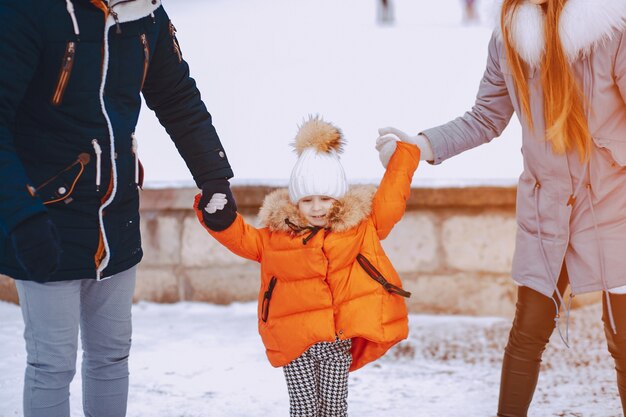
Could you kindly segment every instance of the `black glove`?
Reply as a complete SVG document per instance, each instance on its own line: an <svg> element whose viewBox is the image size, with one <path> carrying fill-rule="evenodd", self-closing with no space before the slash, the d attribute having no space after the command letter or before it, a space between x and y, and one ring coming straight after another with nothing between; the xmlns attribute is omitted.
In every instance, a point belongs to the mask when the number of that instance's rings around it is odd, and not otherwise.
<svg viewBox="0 0 626 417"><path fill-rule="evenodd" d="M15 227L10 234L10 237L15 255L19 263L26 273L28 278L39 282L46 282L58 270L60 263L60 257L62 250L60 244L60 239L57 230L50 217L47 213L42 213L26 219Z"/></svg>
<svg viewBox="0 0 626 417"><path fill-rule="evenodd" d="M235 220L237 213L237 206L231 191L229 182L225 179L214 179L206 182L202 184L202 196L199 202L198 207L202 212L204 224L210 229L214 231L221 231L227 229ZM221 193L226 195L227 202L223 209L211 214L207 213L205 209L214 193Z"/></svg>

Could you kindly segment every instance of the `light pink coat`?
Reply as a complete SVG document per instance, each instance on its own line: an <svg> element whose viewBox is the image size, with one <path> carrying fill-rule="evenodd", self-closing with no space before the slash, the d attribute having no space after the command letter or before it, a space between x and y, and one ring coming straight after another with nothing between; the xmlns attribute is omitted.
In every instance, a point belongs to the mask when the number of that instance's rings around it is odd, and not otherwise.
<svg viewBox="0 0 626 417"><path fill-rule="evenodd" d="M626 0L569 0L560 25L562 41L582 90L588 101L587 117L594 144L589 163L580 164L577 153L556 155L546 141L540 77L538 66L543 50L541 15L538 6L525 3L514 21L519 29L513 36L513 45L530 67L528 80L531 93L531 108L535 129L531 130L521 113L499 30L495 31L489 44L488 62L473 109L463 116L441 126L421 132L429 139L437 163L500 136L515 111L522 125L524 170L519 179L517 195L517 232L512 274L515 281L551 297L562 265L566 264L573 294L609 289L626 285Z"/></svg>

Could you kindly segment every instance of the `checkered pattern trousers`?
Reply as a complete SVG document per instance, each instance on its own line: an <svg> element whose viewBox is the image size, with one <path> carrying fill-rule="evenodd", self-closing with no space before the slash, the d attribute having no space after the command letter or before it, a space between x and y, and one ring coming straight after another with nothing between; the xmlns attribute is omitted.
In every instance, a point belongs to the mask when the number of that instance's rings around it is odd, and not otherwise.
<svg viewBox="0 0 626 417"><path fill-rule="evenodd" d="M350 351L351 345L351 339L343 340L338 339L334 342L321 342L313 345L299 357L283 368L286 379L290 401L290 417L347 417L348 374L352 359Z"/></svg>

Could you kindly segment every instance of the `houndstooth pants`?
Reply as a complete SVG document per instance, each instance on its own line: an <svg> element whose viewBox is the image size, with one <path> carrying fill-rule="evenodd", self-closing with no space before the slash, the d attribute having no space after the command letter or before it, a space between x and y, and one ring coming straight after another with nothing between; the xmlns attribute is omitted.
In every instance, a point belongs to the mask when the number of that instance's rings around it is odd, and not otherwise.
<svg viewBox="0 0 626 417"><path fill-rule="evenodd" d="M343 340L338 339L334 342L323 342L317 343L312 346L300 356L283 368L286 379L290 401L290 417L347 417L348 374L352 359L350 351L351 345L351 339Z"/></svg>

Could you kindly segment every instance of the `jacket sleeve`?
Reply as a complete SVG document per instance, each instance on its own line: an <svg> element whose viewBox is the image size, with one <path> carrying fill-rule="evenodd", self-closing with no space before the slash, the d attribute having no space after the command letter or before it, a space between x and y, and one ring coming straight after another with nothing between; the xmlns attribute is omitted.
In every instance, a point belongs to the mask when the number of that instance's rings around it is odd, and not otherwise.
<svg viewBox="0 0 626 417"><path fill-rule="evenodd" d="M392 156L386 170L380 185L374 196L372 204L372 212L371 217L375 225L379 239L385 239L395 224L401 219L405 212L406 206L406 202L410 194L410 189L413 175L419 163L420 157L420 151L417 146L403 142L398 142L396 150Z"/></svg>
<svg viewBox="0 0 626 417"><path fill-rule="evenodd" d="M199 192L195 198L193 207L200 224L217 240L224 246L235 254L244 258L260 262L262 257L263 247L263 243L260 231L246 223L242 216L238 213L234 222L225 230L218 232L208 229L204 223L202 217L202 211L197 207L201 196Z"/></svg>
<svg viewBox="0 0 626 417"><path fill-rule="evenodd" d="M620 42L615 60L614 69L614 74L616 83L618 87L623 100L626 105L626 31L622 31L620 39Z"/></svg>
<svg viewBox="0 0 626 417"><path fill-rule="evenodd" d="M16 152L12 128L17 110L38 65L43 44L43 39L38 29L37 16L42 14L38 7L34 7L24 0L0 0L0 55L2 61L0 65L0 233L9 234L14 227L27 218L46 210L40 199L32 195L28 190L31 185L23 165Z"/></svg>
<svg viewBox="0 0 626 417"><path fill-rule="evenodd" d="M148 107L154 111L161 124L164 126L187 165L198 187L210 179L231 178L233 173L220 140L212 123L212 118L204 104L195 82L190 76L188 64L182 57L171 21L161 6L155 13L155 18L159 26L158 36L142 92Z"/></svg>
<svg viewBox="0 0 626 417"><path fill-rule="evenodd" d="M464 151L488 142L501 134L509 122L514 110L500 66L496 35L494 34L491 39L489 45L487 66L480 84L475 103L472 109L463 116L445 124L422 132L430 141L434 155L434 164L438 164L447 159Z"/></svg>

